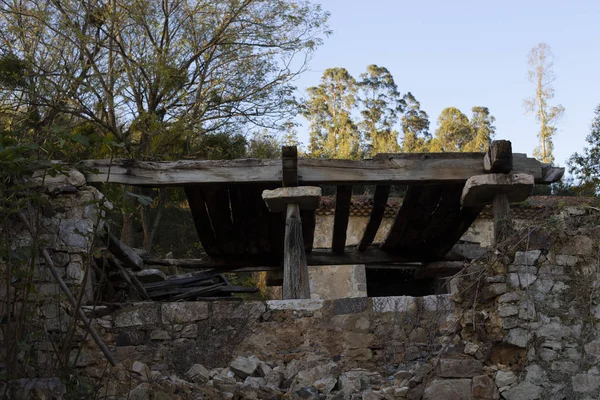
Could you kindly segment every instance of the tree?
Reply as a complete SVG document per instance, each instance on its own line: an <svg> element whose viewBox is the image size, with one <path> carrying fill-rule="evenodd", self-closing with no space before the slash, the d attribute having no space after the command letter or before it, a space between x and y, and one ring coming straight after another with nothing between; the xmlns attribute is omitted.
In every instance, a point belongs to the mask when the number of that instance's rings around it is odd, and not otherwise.
<svg viewBox="0 0 600 400"><path fill-rule="evenodd" d="M281 144L278 138L266 129L255 133L248 143L247 157L254 158L279 158L281 155Z"/></svg>
<svg viewBox="0 0 600 400"><path fill-rule="evenodd" d="M324 71L319 86L307 88L308 98L303 107L303 114L310 122L310 134L309 153L314 157L338 158L347 159L360 159L360 133L352 118L352 111L356 108L357 100L356 94L358 89L356 81L345 68L331 68Z"/></svg>
<svg viewBox="0 0 600 400"><path fill-rule="evenodd" d="M578 192L585 194L589 194L600 195L600 104L595 108L595 116L592 122L590 132L586 138L587 145L581 153L575 153L568 159L568 165L571 173L577 182Z"/></svg>
<svg viewBox="0 0 600 400"><path fill-rule="evenodd" d="M399 151L398 138L398 133L395 127L404 104L392 75L387 69L373 64L367 67L367 72L360 75L359 87L361 92L361 100L362 108L361 113L363 120L359 123L363 131L363 137L365 141L365 153L370 156L378 153L395 152Z"/></svg>
<svg viewBox="0 0 600 400"><path fill-rule="evenodd" d="M473 114L470 121L473 130L472 135L472 139L468 142L464 148L464 151L480 152L487 150L495 134L495 127L493 124L495 121L495 117L491 115L489 109L486 107L476 106L472 108Z"/></svg>
<svg viewBox="0 0 600 400"><path fill-rule="evenodd" d="M556 124L565 111L563 105L552 106L547 103L554 97L554 90L552 85L555 79L553 68L553 64L554 56L549 45L545 43L540 43L530 50L528 61L531 68L528 72L529 81L535 85L535 95L525 100L524 104L526 111L535 115L536 121L540 124L538 135L541 144L534 151L534 155L543 162L548 163L554 162L552 137L556 134Z"/></svg>
<svg viewBox="0 0 600 400"><path fill-rule="evenodd" d="M27 114L35 113L37 121L48 122L60 116L76 124L91 122L99 133L126 144L132 156L179 156L196 152L202 136L208 133L231 133L246 125L276 127L283 118L287 119L297 112L291 82L305 67L307 59L327 33L327 15L317 5L286 0L153 0L144 1L118 0L82 2L75 0L25 0L17 2L3 2L0 11L0 46L2 53L27 63L28 90L3 89L0 98L3 104ZM162 136L168 136L171 149L167 153Z"/></svg>
<svg viewBox="0 0 600 400"><path fill-rule="evenodd" d="M426 112L420 108L420 104L410 91L403 98L405 107L405 111L401 119L403 135L402 146L402 151L407 153L422 152L427 152L432 137L429 131L429 118Z"/></svg>
<svg viewBox="0 0 600 400"><path fill-rule="evenodd" d="M432 141L430 147L430 151L439 152L459 152L464 151L473 137L474 133L473 127L470 122L467 116L458 109L454 107L448 107L443 109L438 119L438 127L435 133L435 137Z"/></svg>
<svg viewBox="0 0 600 400"><path fill-rule="evenodd" d="M116 150L130 157L145 157L168 159L205 154L212 158L216 154L203 148L215 143L225 143L223 136L231 136L234 143L241 143L235 133L248 126L275 128L298 112L291 82L305 69L306 62L328 33L327 24L328 14L312 3L287 0L115 0L82 2L75 0L24 0L0 3L0 58L18 66L21 81L11 85L0 85L0 111L12 127L19 126L22 140L28 138L45 146L68 138L86 142L98 140L101 145L88 148ZM129 212L123 214L122 240L130 244L133 236ZM2 73L2 81L16 76ZM224 153L236 153L238 147Z"/></svg>

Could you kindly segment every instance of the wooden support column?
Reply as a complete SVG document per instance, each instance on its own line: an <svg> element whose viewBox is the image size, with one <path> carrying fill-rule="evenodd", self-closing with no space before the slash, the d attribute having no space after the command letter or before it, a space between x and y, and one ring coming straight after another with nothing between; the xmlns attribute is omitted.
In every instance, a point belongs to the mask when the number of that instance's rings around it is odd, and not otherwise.
<svg viewBox="0 0 600 400"><path fill-rule="evenodd" d="M287 299L310 299L310 287L300 210L313 211L317 208L322 190L318 187L297 187L298 182L297 169L297 150L295 146L283 146L282 151L282 180L283 188L263 191L262 197L271 212L286 212L284 248L282 298Z"/></svg>
<svg viewBox="0 0 600 400"><path fill-rule="evenodd" d="M513 168L513 162L512 145L510 141L504 140L499 140L492 142L484 158L484 170L489 173L498 173L509 174ZM497 245L507 239L513 229L512 220L510 212L510 205L507 194L503 192L499 192L494 195L493 206L494 228L494 244Z"/></svg>

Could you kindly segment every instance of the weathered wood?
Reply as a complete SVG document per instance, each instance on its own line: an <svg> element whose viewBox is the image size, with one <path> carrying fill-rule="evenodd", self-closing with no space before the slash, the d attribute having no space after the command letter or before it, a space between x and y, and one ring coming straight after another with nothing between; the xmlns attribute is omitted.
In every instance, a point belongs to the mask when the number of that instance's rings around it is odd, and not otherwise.
<svg viewBox="0 0 600 400"><path fill-rule="evenodd" d="M322 191L320 187L308 186L303 186L299 187L285 187L272 190L263 190L262 197L268 208L271 212L286 212L288 204L298 204L301 210L314 210L318 207Z"/></svg>
<svg viewBox="0 0 600 400"><path fill-rule="evenodd" d="M309 277L308 272L306 256L303 243L302 228L299 207L295 204L289 204L286 214L284 259L284 279L282 291L284 299L310 299L310 294Z"/></svg>
<svg viewBox="0 0 600 400"><path fill-rule="evenodd" d="M509 238L513 231L512 219L510 212L510 204L508 196L502 192L495 195L493 203L494 229L494 243L497 245Z"/></svg>
<svg viewBox="0 0 600 400"><path fill-rule="evenodd" d="M362 161L302 159L298 160L298 182L305 185L324 184L402 184L446 182L464 182L472 176L485 173L483 162L484 153L425 153L423 154L388 154L378 155L375 159ZM84 171L88 182L107 182L146 186L171 186L191 184L238 183L281 183L282 179L281 160L272 159L268 160L245 159L220 161L204 160L193 160L170 162L159 162L124 160L94 160L82 161L79 165ZM542 176L542 163L523 154L513 154L513 173L526 173L534 176L537 184L548 184L560 179L560 172L564 169L548 167Z"/></svg>
<svg viewBox="0 0 600 400"><path fill-rule="evenodd" d="M301 210L300 213L301 217L303 238L305 251L306 253L310 253L313 248L315 228L316 226L316 210Z"/></svg>
<svg viewBox="0 0 600 400"><path fill-rule="evenodd" d="M406 242L411 243L411 239L405 236L412 233L419 234L418 227L425 227L432 214L439 204L444 187L439 185L411 185L408 188L393 225L388 235L381 248L388 251L395 251L396 247L402 242Z"/></svg>
<svg viewBox="0 0 600 400"><path fill-rule="evenodd" d="M362 239L358 247L359 250L363 250L370 246L374 240L384 215L391 187L388 185L378 185L375 190L373 201L373 209L372 207L370 218L364 231Z"/></svg>
<svg viewBox="0 0 600 400"><path fill-rule="evenodd" d="M533 188L534 180L531 175L523 174L488 174L486 175L479 175L471 177L466 183L462 192L461 203L464 207L479 207L492 203L496 194L502 193L506 195L509 202L521 202L528 198Z"/></svg>
<svg viewBox="0 0 600 400"><path fill-rule="evenodd" d="M144 268L144 264L142 258L134 252L132 248L124 244L113 235L112 233L108 232L108 248L110 252L124 262L126 266L134 270L138 271Z"/></svg>
<svg viewBox="0 0 600 400"><path fill-rule="evenodd" d="M542 177L540 183L537 179L535 184L542 183L548 183L557 182L561 180L565 172L565 168L555 167L550 164L542 164Z"/></svg>
<svg viewBox="0 0 600 400"><path fill-rule="evenodd" d="M215 235L206 207L204 196L200 186L185 186L184 188L197 233L204 250L209 256L218 256L222 253L218 247Z"/></svg>
<svg viewBox="0 0 600 400"><path fill-rule="evenodd" d="M234 232L234 241L236 245L238 254L258 254L259 250L257 241L258 235L257 231L259 222L255 218L255 211L253 208L254 205L251 198L251 192L245 190L247 186L243 185L228 185L230 203L232 220Z"/></svg>
<svg viewBox="0 0 600 400"><path fill-rule="evenodd" d="M298 186L298 161L297 146L282 146L282 183L284 187L293 187Z"/></svg>
<svg viewBox="0 0 600 400"><path fill-rule="evenodd" d="M502 173L506 174L511 172L513 167L513 159L511 142L506 140L498 140L492 142L484 158L484 168L486 172L493 173Z"/></svg>
<svg viewBox="0 0 600 400"><path fill-rule="evenodd" d="M342 253L345 247L347 230L349 219L351 201L352 191L352 186L348 185L338 185L336 191L336 198L333 230L332 243L332 251L335 253Z"/></svg>
<svg viewBox="0 0 600 400"><path fill-rule="evenodd" d="M235 233L232 220L228 189L227 185L212 185L208 186L203 186L202 189L206 204L206 208L208 212L217 243L222 255L229 256L237 253L237 247L235 241Z"/></svg>

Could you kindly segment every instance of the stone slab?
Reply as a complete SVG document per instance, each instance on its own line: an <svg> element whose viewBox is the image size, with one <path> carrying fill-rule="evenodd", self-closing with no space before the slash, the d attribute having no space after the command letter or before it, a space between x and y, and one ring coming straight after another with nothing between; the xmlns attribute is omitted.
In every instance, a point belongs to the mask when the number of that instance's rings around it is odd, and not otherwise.
<svg viewBox="0 0 600 400"><path fill-rule="evenodd" d="M298 204L301 210L314 210L318 207L322 191L320 187L301 186L299 187L285 187L272 190L264 190L262 194L263 199L271 212L285 212L288 204Z"/></svg>

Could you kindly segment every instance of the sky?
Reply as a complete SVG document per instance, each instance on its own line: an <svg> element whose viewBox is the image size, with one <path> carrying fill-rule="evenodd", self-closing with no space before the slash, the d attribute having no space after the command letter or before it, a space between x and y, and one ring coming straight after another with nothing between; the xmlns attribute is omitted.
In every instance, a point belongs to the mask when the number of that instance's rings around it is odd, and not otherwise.
<svg viewBox="0 0 600 400"><path fill-rule="evenodd" d="M324 69L344 66L356 79L371 63L390 69L401 93L412 92L430 117L432 133L436 127L436 120L443 108L454 106L470 117L472 106L487 106L496 120L496 139L512 140L513 152L532 154L537 144L537 127L533 114L526 115L522 100L535 94L535 87L527 79L527 57L531 48L541 42L549 43L554 54L555 97L550 104L562 104L566 111L557 126L558 132L554 140L556 164L564 166L570 155L584 147L595 107L600 103L600 0L579 1L575 0L520 0L473 1L461 0L448 1L438 0L314 0L331 13L329 24L333 32L316 51L306 72L296 82L300 96L305 96L307 87L318 85ZM308 141L307 124L299 128L299 140L306 145Z"/></svg>

